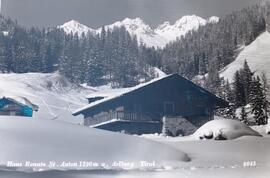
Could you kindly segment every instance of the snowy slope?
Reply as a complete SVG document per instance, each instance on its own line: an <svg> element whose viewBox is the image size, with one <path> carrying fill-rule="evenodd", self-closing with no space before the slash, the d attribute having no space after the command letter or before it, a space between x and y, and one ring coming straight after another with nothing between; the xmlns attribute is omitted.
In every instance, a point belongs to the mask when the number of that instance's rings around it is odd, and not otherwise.
<svg viewBox="0 0 270 178"><path fill-rule="evenodd" d="M264 32L253 42L249 45L243 48L243 49L238 56L235 61L230 64L224 68L225 69L221 71L220 76L226 78L231 82L232 82L233 78L235 72L241 68L242 68L245 60L246 59L252 71L256 72L256 74L260 75L264 72L265 72L268 79L268 82L270 82L270 49L270 35L268 32Z"/></svg>
<svg viewBox="0 0 270 178"><path fill-rule="evenodd" d="M84 97L93 92L93 90L80 87L70 84L65 78L61 76L57 73L50 74L30 73L24 74L0 74L0 96L15 97L24 97L28 99L33 103L39 106L39 112L34 112L34 116L42 118L62 120L78 123L82 120L79 118L73 117L71 113L76 109L86 105L87 101Z"/></svg>
<svg viewBox="0 0 270 178"><path fill-rule="evenodd" d="M0 166L7 165L8 161L23 163L23 165L19 166L20 170L31 169L36 166L24 166L27 161L34 163L45 163L46 165L37 167L35 171L42 169L59 169L63 170L72 169L136 169L149 169L146 167L141 166L141 161L155 161L157 165L148 168L153 169L162 168L163 166L178 163L176 164L180 165L191 160L184 152L161 143L156 142L137 137L95 129L85 127L77 125L61 122L35 118L27 119L19 117L0 117L0 141L1 145L0 150ZM80 166L80 162L95 162L100 165L95 166ZM134 163L134 166L130 165L113 165L113 163L121 161ZM76 165L60 165L64 162L78 163ZM57 166L51 167L47 164L51 161L55 162ZM101 165L103 163L108 165Z"/></svg>
<svg viewBox="0 0 270 178"><path fill-rule="evenodd" d="M115 23L105 26L105 29L110 29L111 30L116 27L124 26L128 31L132 35L136 35L139 43L142 42L149 47L164 47L166 44L175 40L179 37L183 36L189 32L189 31L198 29L199 26L202 26L208 23L217 23L219 20L219 18L214 16L206 20L202 18L195 15L187 15L189 16L184 16L171 25L170 22L165 22L161 25L160 25L155 29L152 28L141 19L139 18L132 19L130 18L125 18L124 20L115 22ZM95 30L84 25L76 21L72 20L73 21L68 22L63 25L58 27L63 29L67 33L78 33L80 36L83 32L86 33L89 31L93 33L97 34L101 32L101 27Z"/></svg>

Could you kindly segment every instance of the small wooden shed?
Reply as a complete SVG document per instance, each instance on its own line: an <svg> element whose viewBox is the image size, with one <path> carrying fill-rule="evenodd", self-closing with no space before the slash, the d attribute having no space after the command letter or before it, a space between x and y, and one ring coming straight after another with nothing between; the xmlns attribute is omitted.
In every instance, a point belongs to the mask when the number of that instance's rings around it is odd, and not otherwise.
<svg viewBox="0 0 270 178"><path fill-rule="evenodd" d="M19 116L32 117L33 115L33 111L38 111L38 106L30 102L27 98L21 97L2 97L0 100L0 115L15 116Z"/></svg>

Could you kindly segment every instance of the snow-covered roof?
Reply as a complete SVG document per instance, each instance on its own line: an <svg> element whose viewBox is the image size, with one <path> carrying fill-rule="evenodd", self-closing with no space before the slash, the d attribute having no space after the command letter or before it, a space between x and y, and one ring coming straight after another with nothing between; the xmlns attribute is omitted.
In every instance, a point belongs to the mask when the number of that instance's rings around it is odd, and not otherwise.
<svg viewBox="0 0 270 178"><path fill-rule="evenodd" d="M88 109L92 108L106 102L108 102L123 96L129 93L137 90L154 83L159 81L170 77L175 75L191 83L193 83L177 74L172 74L170 75L164 76L160 78L157 78L145 83L140 84L134 87L121 89L117 89L116 91L105 93L103 96L104 98L100 100L98 100L87 105L86 106L75 111L75 112L72 114L76 116L80 114L84 111ZM211 95L218 100L223 101L223 100L206 90L198 86L197 86L200 90L200 91ZM94 96L94 94L90 95L92 96L88 96L88 98L93 98ZM97 95L95 96L101 96L101 94L100 93L96 93ZM195 83L194 85L196 85Z"/></svg>
<svg viewBox="0 0 270 178"><path fill-rule="evenodd" d="M2 31L2 33L4 36L8 36L9 35L9 31Z"/></svg>
<svg viewBox="0 0 270 178"><path fill-rule="evenodd" d="M1 99L5 98L14 102L20 105L25 106L31 107L34 111L38 111L39 107L31 102L31 101L24 97L19 96L15 96L5 95L4 96L0 96Z"/></svg>
<svg viewBox="0 0 270 178"><path fill-rule="evenodd" d="M122 88L120 89L108 89L94 92L88 95L87 96L86 98L88 99L100 97L105 98L111 97L119 95L119 93L124 93L130 90L130 88Z"/></svg>
<svg viewBox="0 0 270 178"><path fill-rule="evenodd" d="M119 97L123 96L123 95L136 90L153 83L165 78L166 78L172 75L168 75L166 76L162 76L164 77L154 79L148 82L140 84L136 86L129 88L117 89L110 92L100 93L99 92L91 94L87 98L99 97L100 96L104 97L104 99L98 100L89 104L86 106L77 110L72 114L74 115L78 115L83 111L87 109L89 109L95 106L100 104L114 99Z"/></svg>
<svg viewBox="0 0 270 178"><path fill-rule="evenodd" d="M151 68L153 69L154 74L155 78L154 79L150 81L145 83L141 82L141 84L134 87L128 88L121 88L111 89L111 85L106 85L99 88L101 90L96 90L98 91L92 93L87 96L87 99L96 98L100 97L105 98L117 96L117 95L129 92L139 87L141 87L147 85L165 77L167 77L167 74L163 72L163 71L156 67Z"/></svg>

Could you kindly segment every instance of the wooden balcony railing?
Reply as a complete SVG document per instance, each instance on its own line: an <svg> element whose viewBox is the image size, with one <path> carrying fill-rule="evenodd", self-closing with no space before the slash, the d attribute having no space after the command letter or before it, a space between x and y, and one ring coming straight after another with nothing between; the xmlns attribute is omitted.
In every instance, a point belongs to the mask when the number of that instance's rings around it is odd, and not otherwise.
<svg viewBox="0 0 270 178"><path fill-rule="evenodd" d="M132 121L146 122L157 121L162 118L160 117L161 118L154 116L149 115L151 114L141 113L133 113L129 112L117 111L118 112L113 112L101 114L96 116L92 118L89 118L86 124L84 125L89 125L91 126L96 125L114 120Z"/></svg>

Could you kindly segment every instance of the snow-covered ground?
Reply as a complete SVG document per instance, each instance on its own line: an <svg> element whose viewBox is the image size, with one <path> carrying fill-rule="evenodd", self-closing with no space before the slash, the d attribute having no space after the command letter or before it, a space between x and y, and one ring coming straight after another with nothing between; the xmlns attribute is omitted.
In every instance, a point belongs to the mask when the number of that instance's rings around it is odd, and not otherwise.
<svg viewBox="0 0 270 178"><path fill-rule="evenodd" d="M270 176L270 153L269 149L270 143L270 138L268 137L260 138L262 137L254 137L246 136L235 140L223 141L171 141L166 143L180 149L188 154L192 159L192 163L190 163L190 168L194 170L181 175L188 177L215 177L238 178L257 177L255 178L263 177L265 178ZM164 144L167 141L163 141Z"/></svg>
<svg viewBox="0 0 270 178"><path fill-rule="evenodd" d="M81 123L81 116L76 118L72 116L72 112L77 109L87 104L86 96L92 93L95 89L80 87L73 85L69 82L63 77L57 73L50 74L32 73L25 74L0 74L0 96L13 97L22 97L26 98L35 104L39 106L39 112L34 112L34 116L41 118L62 120L75 123Z"/></svg>
<svg viewBox="0 0 270 178"><path fill-rule="evenodd" d="M180 171L174 170L170 172L160 174L159 176L182 177L180 176L191 178L207 178L211 177L228 178L250 178L254 177L259 178L266 178L270 176L270 152L269 148L270 144L270 136L262 132L263 137L260 137L257 132L256 132L247 126L238 121L218 119L218 120L210 121L200 128L193 135L186 137L165 137L161 135L144 135L142 137L160 142L174 147L188 154L192 161L188 163L184 169ZM224 141L210 140L202 140L198 141L198 137L203 133L208 132L219 133L220 129L223 130L228 139L236 138L237 139ZM260 126L262 130L270 126ZM253 128L259 131L258 127Z"/></svg>
<svg viewBox="0 0 270 178"><path fill-rule="evenodd" d="M241 137L237 139L224 141L206 140L199 140L189 137L170 138L162 137L156 138L152 137L144 138L105 131L57 121L33 118L5 117L0 117L0 141L1 145L0 150L0 175L6 178L30 178L34 177L67 178L90 178L94 177L109 178L133 178L137 177L158 178L168 177L173 178L179 177L196 178L255 178L268 178L270 175L270 137L265 135L264 137L250 136ZM24 165L30 163L42 163L47 164L52 161L57 165L45 166L34 165L25 167ZM14 162L23 164L23 166L11 167ZM89 163L86 167L80 166L80 161ZM230 129L237 124L229 122L224 125L231 125ZM141 161L145 161L150 164L143 166ZM211 124L201 128L208 127L210 130ZM63 165L63 161L70 164ZM248 129L242 126L240 129Z"/></svg>
<svg viewBox="0 0 270 178"><path fill-rule="evenodd" d="M262 135L269 134L270 134L270 124L267 125L253 126L252 127L253 130L255 130ZM270 123L269 120L268 123Z"/></svg>
<svg viewBox="0 0 270 178"><path fill-rule="evenodd" d="M221 71L220 76L223 77L231 82L236 71L243 67L244 61L247 60L248 64L250 67L252 71L256 72L257 75L261 75L264 71L268 79L268 82L270 82L270 49L270 36L269 32L263 32L258 38L249 45L243 48L236 60L227 66L225 67L223 71Z"/></svg>
<svg viewBox="0 0 270 178"><path fill-rule="evenodd" d="M0 165L10 167L14 164L8 162L11 161L15 163L23 163L17 167L21 170L28 170L51 169L58 169L62 170L71 169L132 169L164 169L168 166L179 166L191 160L187 154L175 148L156 142L133 136L90 128L85 127L73 124L56 121L34 118L12 117L2 116L0 119L0 141L1 145L0 150ZM80 165L80 162L95 162L100 165L95 166ZM143 167L141 161L155 162L155 165ZM28 161L32 163L43 163L47 165L39 166L25 165ZM126 163L131 163L135 165L125 165L120 163L114 166L114 162L122 161ZM62 165L63 161L77 164L72 165ZM56 162L56 166L49 166L50 161Z"/></svg>
<svg viewBox="0 0 270 178"><path fill-rule="evenodd" d="M7 178L139 178L177 178L181 177L188 178L268 178L270 173L267 173L265 169L255 167L243 168L220 168L198 169L195 166L191 169L184 169L176 171L177 170L171 171L157 171L152 172L150 171L141 171L143 172L135 171L134 172L128 171L98 171L100 170L94 171L53 171L33 173L18 172L8 171L0 171L0 174Z"/></svg>

